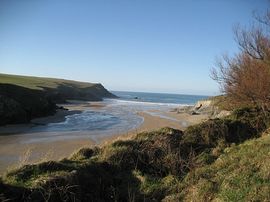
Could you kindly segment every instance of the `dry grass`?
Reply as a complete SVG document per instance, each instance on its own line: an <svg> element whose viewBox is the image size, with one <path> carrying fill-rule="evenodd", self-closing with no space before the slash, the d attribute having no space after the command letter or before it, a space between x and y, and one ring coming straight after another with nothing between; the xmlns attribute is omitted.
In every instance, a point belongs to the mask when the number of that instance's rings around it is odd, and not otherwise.
<svg viewBox="0 0 270 202"><path fill-rule="evenodd" d="M30 158L32 154L33 148L28 148L19 158L18 167L21 167L29 163Z"/></svg>

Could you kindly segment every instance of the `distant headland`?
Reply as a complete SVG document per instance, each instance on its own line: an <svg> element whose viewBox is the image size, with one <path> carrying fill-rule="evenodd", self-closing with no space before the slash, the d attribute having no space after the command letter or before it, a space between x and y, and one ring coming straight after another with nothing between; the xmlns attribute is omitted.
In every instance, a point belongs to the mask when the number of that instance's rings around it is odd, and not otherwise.
<svg viewBox="0 0 270 202"><path fill-rule="evenodd" d="M20 123L26 123L34 118L46 116L54 114L58 108L56 104L61 103L65 103L69 100L98 101L100 101L104 98L114 98L118 97L111 93L100 83L91 83L74 81L70 80L51 78L35 77L14 75L0 74L0 125Z"/></svg>

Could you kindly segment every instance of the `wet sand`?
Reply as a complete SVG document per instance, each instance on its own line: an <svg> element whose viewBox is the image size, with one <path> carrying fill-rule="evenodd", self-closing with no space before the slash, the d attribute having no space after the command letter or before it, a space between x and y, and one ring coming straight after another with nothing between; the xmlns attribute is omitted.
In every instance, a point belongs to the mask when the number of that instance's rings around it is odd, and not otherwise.
<svg viewBox="0 0 270 202"><path fill-rule="evenodd" d="M59 138L52 141L44 139L42 142L31 142L31 136L43 138L44 136L44 132L32 133L33 134L23 133L36 124L43 124L55 122L64 121L66 115L78 113L90 107L97 108L105 107L103 103L74 103L63 106L70 111L64 110L59 111L56 115L33 120L31 124L1 127L0 130L0 175L11 169L25 164L41 162L47 160L58 160L69 156L81 147L90 147L94 145L100 145L105 144L119 138L123 139L132 137L134 135L139 132L155 130L164 127L170 127L183 130L190 125L198 123L208 118L208 115L191 115L187 113L163 112L156 110L149 112L138 112L139 116L143 117L144 121L138 128L129 131L123 134L116 134L104 137L84 138L84 134L91 132L54 132L52 137L59 136ZM11 133L16 133L16 135L7 135ZM51 135L45 132L48 137ZM70 136L70 139L66 138Z"/></svg>
<svg viewBox="0 0 270 202"><path fill-rule="evenodd" d="M19 134L27 132L30 129L38 125L45 125L49 123L55 123L65 121L65 117L68 115L77 114L82 112L82 110L67 110L59 109L56 113L55 115L39 118L32 119L30 123L28 124L17 124L2 126L0 128L0 136L3 135Z"/></svg>

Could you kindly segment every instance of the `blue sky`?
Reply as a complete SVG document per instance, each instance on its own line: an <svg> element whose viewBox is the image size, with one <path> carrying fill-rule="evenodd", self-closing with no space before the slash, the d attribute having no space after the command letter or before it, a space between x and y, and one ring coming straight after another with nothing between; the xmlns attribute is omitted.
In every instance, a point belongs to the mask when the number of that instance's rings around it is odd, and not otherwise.
<svg viewBox="0 0 270 202"><path fill-rule="evenodd" d="M0 0L0 72L4 73L53 77L101 83L110 90L140 91L147 92L158 92L211 95L219 93L218 86L209 76L211 68L214 64L215 58L225 52L232 54L237 52L237 48L232 31L232 26L238 23L249 27L252 18L252 12L264 13L270 2L266 0L177 0L98 0L94 1L88 0Z"/></svg>

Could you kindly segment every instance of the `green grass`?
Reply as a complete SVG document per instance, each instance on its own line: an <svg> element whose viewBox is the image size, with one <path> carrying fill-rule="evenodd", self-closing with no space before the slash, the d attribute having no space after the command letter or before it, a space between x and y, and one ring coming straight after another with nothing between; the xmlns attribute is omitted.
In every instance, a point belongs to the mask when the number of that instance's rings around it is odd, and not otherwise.
<svg viewBox="0 0 270 202"><path fill-rule="evenodd" d="M81 82L69 80L52 78L36 77L28 76L12 75L4 74L0 74L0 83L7 84L11 84L20 86L32 89L36 89L40 90L44 89L41 87L52 88L56 88L60 85L63 84L68 85L75 86L79 88L85 88L90 87L94 85L93 83Z"/></svg>
<svg viewBox="0 0 270 202"><path fill-rule="evenodd" d="M195 170L189 173L184 181L186 183L183 190L182 195L184 200L188 201L195 197L199 201L211 201L209 200L218 201L266 201L270 200L270 135L253 140L249 140L242 144L230 147L225 150L224 154L219 157L214 163Z"/></svg>

